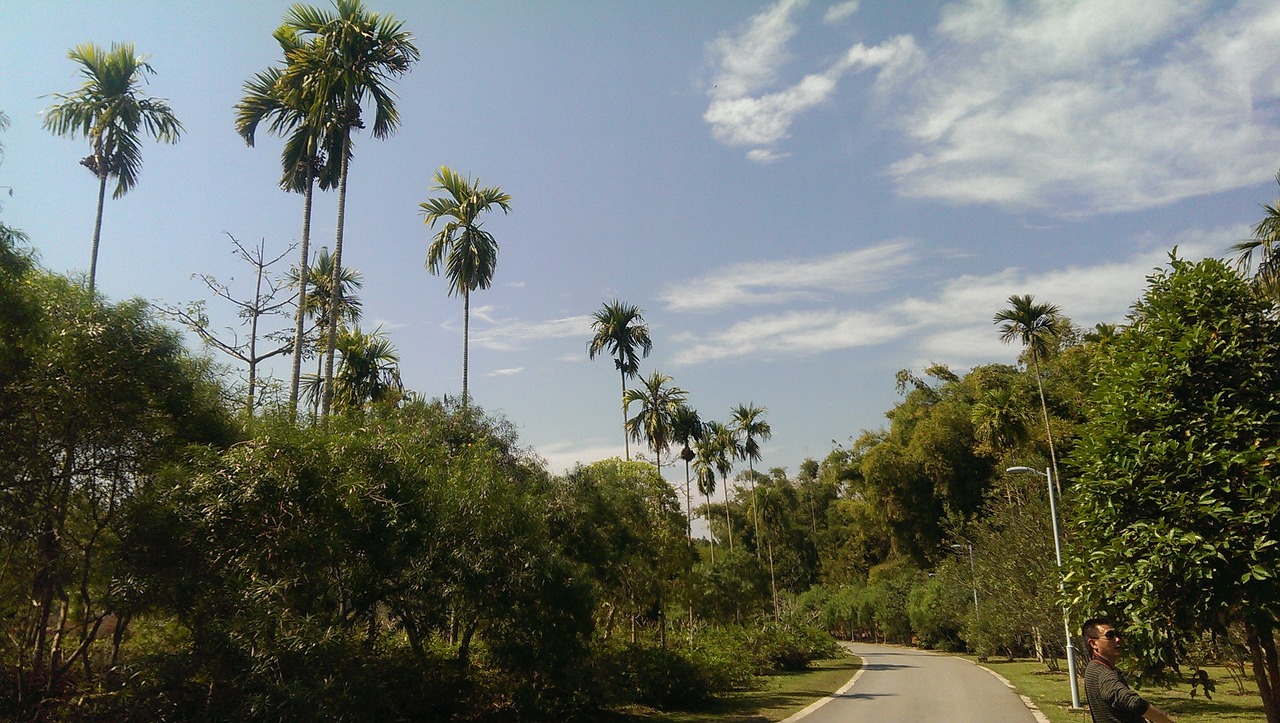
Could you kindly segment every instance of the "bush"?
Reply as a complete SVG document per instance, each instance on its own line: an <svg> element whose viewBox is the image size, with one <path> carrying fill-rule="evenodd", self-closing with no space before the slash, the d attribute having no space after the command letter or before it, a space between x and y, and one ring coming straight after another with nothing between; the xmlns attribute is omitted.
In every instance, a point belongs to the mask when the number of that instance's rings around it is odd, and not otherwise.
<svg viewBox="0 0 1280 723"><path fill-rule="evenodd" d="M601 683L611 704L637 703L664 710L684 708L704 703L714 694L713 683L708 674L710 668L694 659L689 650L649 647L641 645L629 644L604 648L597 659Z"/></svg>

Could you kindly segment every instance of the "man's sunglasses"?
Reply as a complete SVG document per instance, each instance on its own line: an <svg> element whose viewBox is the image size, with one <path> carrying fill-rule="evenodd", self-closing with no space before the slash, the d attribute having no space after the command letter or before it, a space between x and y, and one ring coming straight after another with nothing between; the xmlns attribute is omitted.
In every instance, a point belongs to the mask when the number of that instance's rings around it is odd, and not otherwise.
<svg viewBox="0 0 1280 723"><path fill-rule="evenodd" d="M1103 633L1099 636L1095 636L1094 639L1099 639L1097 638L1102 637L1113 641L1122 637L1122 634L1118 631L1114 629L1109 629Z"/></svg>

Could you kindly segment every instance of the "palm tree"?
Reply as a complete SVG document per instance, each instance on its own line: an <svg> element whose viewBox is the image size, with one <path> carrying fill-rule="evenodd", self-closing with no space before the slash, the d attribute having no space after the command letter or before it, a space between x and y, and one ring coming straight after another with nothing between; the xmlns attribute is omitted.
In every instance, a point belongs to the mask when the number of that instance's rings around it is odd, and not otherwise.
<svg viewBox="0 0 1280 723"><path fill-rule="evenodd" d="M625 398L627 378L638 375L640 356L646 357L651 353L652 343L648 328L643 319L642 312L639 307L616 300L606 303L593 314L592 326L595 335L588 345L589 359L593 359L604 351L615 357L614 362L621 376L622 394ZM629 438L626 431L626 408L624 403L622 409L626 459L629 460Z"/></svg>
<svg viewBox="0 0 1280 723"><path fill-rule="evenodd" d="M438 219L449 219L433 238L428 250L426 265L432 275L439 275L443 269L448 279L450 296L461 294L464 300L464 325L462 403L465 409L468 396L469 299L471 291L489 288L496 268L499 247L492 235L483 229L477 220L480 214L492 210L495 205L508 214L511 196L498 187L481 188L478 179L465 178L443 165L436 173L434 190L443 191L448 195L431 199L420 204L427 225L433 229Z"/></svg>
<svg viewBox="0 0 1280 723"><path fill-rule="evenodd" d="M1027 418L1022 402L1012 388L1004 385L985 390L971 407L970 418L978 441L997 454L1002 455L1028 439Z"/></svg>
<svg viewBox="0 0 1280 723"><path fill-rule="evenodd" d="M1232 245L1231 250L1238 253L1237 266L1244 273L1250 273L1253 252L1258 251L1261 258L1254 279L1266 295L1274 300L1280 299L1280 219L1280 200L1272 204L1263 204L1264 218L1254 227L1252 238ZM1275 178L1280 185L1280 171Z"/></svg>
<svg viewBox="0 0 1280 723"><path fill-rule="evenodd" d="M706 441L704 426L704 437L697 443L698 451L693 465L693 469L698 489L706 500L707 520L710 524L711 503L710 498L716 488L716 472L713 462L703 453L710 448L704 448ZM710 535L710 560L713 567L715 562L714 551L714 535Z"/></svg>
<svg viewBox="0 0 1280 723"><path fill-rule="evenodd" d="M723 491L729 548L733 551L733 531L729 505L728 476L732 469L734 460L739 459L739 444L733 429L725 424L715 421L705 423L704 441L699 450L699 455L705 457L721 476L721 484Z"/></svg>
<svg viewBox="0 0 1280 723"><path fill-rule="evenodd" d="M753 402L745 405L741 403L731 411L731 424L736 436L740 441L739 458L748 461L753 527L757 542L757 557L759 557L759 547L760 533L756 501L756 495L753 463L761 459L759 443L756 438L765 441L771 438L771 426L762 418L767 410L762 407L756 407Z"/></svg>
<svg viewBox="0 0 1280 723"><path fill-rule="evenodd" d="M379 140L387 137L399 126L399 116L388 81L407 74L420 55L412 37L394 17L367 11L359 0L334 0L334 12L300 4L292 5L276 35L286 50L285 65L277 84L283 103L301 109L310 119L332 118L333 130L341 140L338 156L338 204L333 268L336 277L330 291L336 296L342 259L347 182L352 150L351 131L366 127L362 119L362 105L371 100L375 116L371 132ZM321 412L328 414L332 399L333 364L338 334L337 317L330 317L325 356L325 386ZM335 296L331 306L339 305Z"/></svg>
<svg viewBox="0 0 1280 723"><path fill-rule="evenodd" d="M1048 355L1060 330L1061 309L1057 305L1046 303L1035 303L1032 295L1011 295L1008 300L1010 308L1002 310L994 316L993 322L1000 325L1000 340L1005 343L1017 340L1021 342L1030 357L1039 394L1055 483L1060 490L1059 474L1056 462L1056 454L1041 376L1040 361Z"/></svg>
<svg viewBox="0 0 1280 723"><path fill-rule="evenodd" d="M307 374L300 381L301 385L307 387L305 396L315 415L319 414L324 395L323 382L324 347L326 330L330 327L330 320L335 317L330 311L334 296L332 286L334 278L334 261L327 247L322 247L308 271L306 286L302 285L303 274L296 269L291 270L289 279L296 287L305 289L301 305L306 316L315 319L314 331L318 332L318 337L313 340L316 348L318 368L314 379ZM336 317L339 326L345 329L346 323L357 323L362 315L362 302L353 290L362 288L362 275L357 269L343 268L337 274L338 279ZM309 335L304 332L304 339Z"/></svg>
<svg viewBox="0 0 1280 723"><path fill-rule="evenodd" d="M282 156L281 188L286 191L302 193L304 198L298 282L296 286L300 297L308 287L308 278L311 261L309 249L313 194L317 179L324 191L337 185L338 164L334 163L341 151L341 137L335 133L332 118L308 116L306 104L285 92L281 85L282 70L275 66L256 74L244 84L244 95L236 107L236 130L250 147L254 146L257 126L264 121L270 121L269 132L287 137ZM296 409L304 344L305 309L300 300L296 313L289 407L292 413ZM286 55L298 38L293 33L276 33L277 39Z"/></svg>
<svg viewBox="0 0 1280 723"><path fill-rule="evenodd" d="M661 477L661 453L669 448L673 439L672 420L677 409L685 400L687 392L679 387L669 386L670 377L656 371L643 380L640 386L626 391L623 398L624 411L634 402L639 403L640 408L636 415L626 421L627 431L631 439L647 442L655 455L655 464Z"/></svg>
<svg viewBox="0 0 1280 723"><path fill-rule="evenodd" d="M368 334L363 333L357 325L353 328L344 328L339 340L338 347L342 359L335 376L334 403L335 408L345 410L361 410L373 403L398 401L403 392L399 368L399 357L394 347L379 328Z"/></svg>
<svg viewBox="0 0 1280 723"><path fill-rule="evenodd" d="M692 545L691 521L692 517L691 494L690 463L696 456L691 447L691 443L701 440L703 435L703 426L698 412L682 402L676 408L671 418L671 441L681 446L679 457L685 462L686 474L685 490L686 497L687 534Z"/></svg>
<svg viewBox="0 0 1280 723"><path fill-rule="evenodd" d="M88 283L90 295L94 288L107 180L114 177L117 182L112 198L119 199L136 185L142 163L140 137L142 130L157 141L176 143L184 129L165 100L141 95L140 87L145 77L155 72L143 57L137 55L132 44L112 44L110 51L104 51L93 43L83 43L69 51L68 57L80 65L85 82L78 91L68 94L53 94L60 101L46 112L43 126L56 135L67 137L83 136L89 140L91 153L80 162L100 180Z"/></svg>

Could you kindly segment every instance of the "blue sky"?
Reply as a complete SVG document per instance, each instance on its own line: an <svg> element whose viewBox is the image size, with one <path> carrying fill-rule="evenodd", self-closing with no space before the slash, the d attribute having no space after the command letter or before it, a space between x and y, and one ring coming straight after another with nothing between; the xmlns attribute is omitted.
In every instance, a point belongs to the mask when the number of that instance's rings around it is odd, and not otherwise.
<svg viewBox="0 0 1280 723"><path fill-rule="evenodd" d="M999 344L991 318L1015 292L1059 304L1077 323L1119 322L1175 244L1185 257L1224 256L1275 198L1280 152L1280 5L1271 2L1197 3L1178 1L972 2L422 2L368 0L369 9L395 14L416 37L423 60L395 86L404 125L385 142L358 135L348 198L345 262L363 272L364 329L380 326L400 351L405 384L429 397L460 392L462 303L422 267L430 234L418 212L436 168L444 164L512 194L512 212L485 222L502 247L493 287L472 296L471 393L481 405L505 415L554 470L622 453L617 373L608 359L587 360L590 313L615 297L643 308L655 345L641 371L669 374L705 419L725 420L739 402L765 406L775 435L763 447L763 466L789 469L883 423L898 369L1014 361L1019 350ZM233 131L233 108L248 77L279 59L272 36L287 2L75 2L14 0L0 5L0 108L9 116L0 183L10 188L0 219L27 232L48 269L81 274L88 268L96 184L79 164L87 143L54 137L41 128L41 111L81 82L65 51L81 42L133 41L156 69L147 92L168 99L187 131L174 147L147 143L139 186L106 208L97 287L112 300L137 296L170 305L208 297L195 273L211 274L247 294L249 277L223 232L280 253L300 235L301 198L278 191L280 142L268 136L249 149ZM331 244L336 203L329 193L317 201L312 243ZM216 321L235 324L230 309L209 301Z"/></svg>

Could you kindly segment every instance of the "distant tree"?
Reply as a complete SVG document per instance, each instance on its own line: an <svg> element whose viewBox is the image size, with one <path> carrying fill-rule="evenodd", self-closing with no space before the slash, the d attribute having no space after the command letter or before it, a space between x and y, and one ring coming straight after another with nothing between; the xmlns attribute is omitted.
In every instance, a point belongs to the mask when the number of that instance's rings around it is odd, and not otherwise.
<svg viewBox="0 0 1280 723"><path fill-rule="evenodd" d="M469 300L471 291L489 288L496 269L498 245L492 234L484 230L478 220L481 214L498 207L509 213L511 196L498 187L480 187L479 179L464 178L453 170L443 166L435 173L433 190L444 191L447 195L430 199L420 205L427 225L433 229L438 220L448 219L429 245L426 264L431 274L439 275L443 270L449 281L449 295L462 295L464 302L464 341L462 387L463 406L468 403Z"/></svg>
<svg viewBox="0 0 1280 723"><path fill-rule="evenodd" d="M1150 275L1148 290L1134 307L1129 327L1101 358L1093 400L1094 412L1082 431L1071 461L1077 469L1075 528L1082 546L1072 560L1066 586L1076 592L1076 604L1092 612L1109 612L1124 621L1127 647L1145 673L1157 675L1173 668L1202 630L1224 635L1231 624L1243 624L1268 722L1280 722L1280 676L1275 639L1278 617L1275 602L1280 595L1280 474L1275 463L1280 454L1280 328L1273 322L1275 307L1221 261L1209 259L1194 263L1171 256L1169 268Z"/></svg>
<svg viewBox="0 0 1280 723"><path fill-rule="evenodd" d="M110 51L105 51L92 43L84 43L72 49L67 56L79 65L86 82L79 90L69 94L53 94L60 101L45 112L44 127L59 136L82 136L90 141L91 153L80 162L100 180L88 283L89 292L94 291L102 219L107 181L111 178L118 180L112 198L121 198L136 185L142 162L140 136L143 131L156 140L175 144L184 129L165 100L141 95L141 83L154 71L142 56L137 55L132 44L112 44Z"/></svg>
<svg viewBox="0 0 1280 723"><path fill-rule="evenodd" d="M361 272L348 266L335 271L332 256L326 247L322 247L306 275L307 281L305 286L300 283L303 275L297 268L292 270L289 278L294 287L305 289L302 301L306 315L315 320L311 341L317 360L317 370L314 376L304 375L300 382L302 395L313 410L313 415L318 417L323 399L323 391L326 336L331 316L330 305L336 296L338 302L336 316L339 329L358 322L362 315L362 301L353 292L363 287L363 278ZM332 287L336 277L338 283L337 294L333 294Z"/></svg>
<svg viewBox="0 0 1280 723"><path fill-rule="evenodd" d="M764 407L757 407L753 402L749 404L740 404L731 411L731 421L736 437L740 440L739 459L748 461L748 471L754 473L754 462L761 459L759 441L769 441L772 433L771 426L763 418L767 411ZM758 541L760 537L754 474L748 474L751 498L751 511L754 533ZM759 556L758 542L757 543L757 556Z"/></svg>
<svg viewBox="0 0 1280 723"><path fill-rule="evenodd" d="M652 348L652 342L641 311L637 306L615 300L606 303L593 314L592 328L595 335L588 344L589 360L603 353L613 354L615 366L621 377L621 394L625 397L627 379L637 377L639 370L639 358L648 356ZM629 438L626 428L626 408L624 403L622 407L625 453L629 461Z"/></svg>
<svg viewBox="0 0 1280 723"><path fill-rule="evenodd" d="M331 307L338 307L336 277L341 273L345 219L347 182L352 151L352 131L366 127L361 115L366 101L373 104L374 120L371 131L374 138L385 139L398 127L400 119L388 81L406 75L420 56L411 35L395 17L368 11L359 0L334 0L334 12L296 3L288 11L275 36L286 50L285 63L276 87L281 102L288 108L301 108L310 120L334 118L333 132L341 138L338 177L338 207L333 258L334 281L331 285ZM327 416L331 402L334 357L338 336L337 317L330 317L324 362L325 389L321 412Z"/></svg>
<svg viewBox="0 0 1280 723"><path fill-rule="evenodd" d="M685 486L686 500L687 532L692 542L691 523L692 516L691 493L690 463L697 457L691 446L701 440L704 432L703 424L697 411L682 402L676 408L671 420L671 438L674 443L680 445L679 457L685 462L686 474Z"/></svg>
<svg viewBox="0 0 1280 723"><path fill-rule="evenodd" d="M734 548L732 520L730 512L728 475L732 470L734 460L741 458L738 452L739 444L733 429L725 424L715 421L710 421L705 424L703 441L699 449L699 456L704 458L720 475L724 501L728 546L731 552Z"/></svg>
<svg viewBox="0 0 1280 723"><path fill-rule="evenodd" d="M1061 490L1055 447L1041 375L1041 364L1055 344L1055 338L1062 326L1060 307L1046 303L1035 303L1032 295L1012 295L1008 300L1010 307L1000 311L994 316L994 323L999 325L1001 342L1007 343L1016 340L1022 344L1030 358L1039 393L1046 435L1054 477L1054 482Z"/></svg>
<svg viewBox="0 0 1280 723"><path fill-rule="evenodd" d="M371 404L393 404L399 401L404 391L400 376L399 355L391 343L379 329L366 334L357 325L352 328L344 328L338 344L338 349L341 359L335 375L335 386L334 409L341 411L361 411Z"/></svg>
<svg viewBox="0 0 1280 723"><path fill-rule="evenodd" d="M671 378L656 371L642 381L641 386L625 391L623 399L624 409L629 410L632 403L636 403L640 406L635 416L627 418L627 432L631 439L640 442L646 442L655 455L655 465L661 477L661 453L668 449L673 439L673 418L677 409L687 396L687 392L681 388L669 385Z"/></svg>

